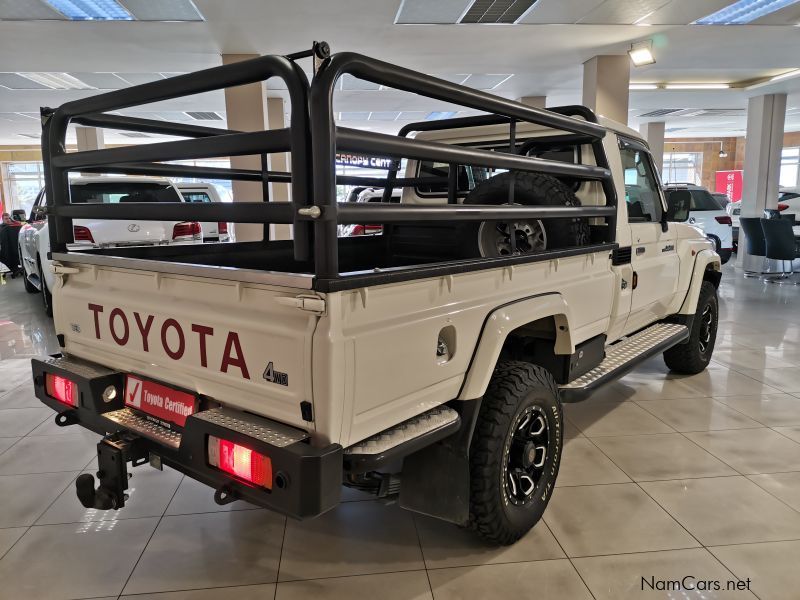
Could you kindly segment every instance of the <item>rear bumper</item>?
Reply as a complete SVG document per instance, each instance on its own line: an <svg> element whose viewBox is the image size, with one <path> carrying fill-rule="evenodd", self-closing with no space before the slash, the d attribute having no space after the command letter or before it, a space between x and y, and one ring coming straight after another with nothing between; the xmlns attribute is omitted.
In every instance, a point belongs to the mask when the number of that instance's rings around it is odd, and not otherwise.
<svg viewBox="0 0 800 600"><path fill-rule="evenodd" d="M321 448L311 447L303 432L265 418L225 408L203 409L188 418L182 432L172 432L154 425L147 428L133 425L136 414L123 406L124 374L93 363L57 355L49 358L32 360L32 372L36 397L58 412L57 423L61 425L79 425L102 436L117 432L129 432L137 437L137 443L151 456L151 461L167 465L217 490L224 490L226 494L298 519L310 518L325 512L339 504L342 481L342 446L334 444ZM271 459L273 481L271 490L254 486L231 476L209 465L207 458L207 441L210 434L248 447ZM79 394L77 407L70 407L49 396L45 388L45 377L49 373L66 377L77 383ZM117 391L115 398L107 402L103 400L103 391L113 385Z"/></svg>

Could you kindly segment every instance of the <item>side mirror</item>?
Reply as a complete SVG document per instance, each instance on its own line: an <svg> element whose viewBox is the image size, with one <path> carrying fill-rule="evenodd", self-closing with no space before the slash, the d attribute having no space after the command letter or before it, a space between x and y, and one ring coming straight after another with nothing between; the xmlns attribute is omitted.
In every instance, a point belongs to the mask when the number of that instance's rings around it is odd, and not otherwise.
<svg viewBox="0 0 800 600"><path fill-rule="evenodd" d="M11 211L11 217L13 220L23 222L27 220L26 213L24 209L16 209Z"/></svg>
<svg viewBox="0 0 800 600"><path fill-rule="evenodd" d="M689 216L689 209L691 202L691 193L687 190L677 190L668 192L667 197L668 209L666 215L666 220L674 222L684 222L688 220Z"/></svg>

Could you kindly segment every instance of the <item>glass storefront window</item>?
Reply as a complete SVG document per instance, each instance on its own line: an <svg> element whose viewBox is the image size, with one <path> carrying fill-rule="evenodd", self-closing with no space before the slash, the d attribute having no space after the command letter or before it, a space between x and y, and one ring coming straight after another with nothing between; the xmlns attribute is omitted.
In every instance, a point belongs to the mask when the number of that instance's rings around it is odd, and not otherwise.
<svg viewBox="0 0 800 600"><path fill-rule="evenodd" d="M800 186L800 147L786 147L782 149L779 183L780 187L793 187Z"/></svg>
<svg viewBox="0 0 800 600"><path fill-rule="evenodd" d="M0 163L3 181L5 205L4 210L8 211L22 209L28 214L39 192L44 186L44 174L42 161L27 161L25 162L8 162Z"/></svg>
<svg viewBox="0 0 800 600"><path fill-rule="evenodd" d="M663 157L662 180L665 184L672 183L687 183L701 185L702 181L702 168L703 154L700 152L666 152Z"/></svg>

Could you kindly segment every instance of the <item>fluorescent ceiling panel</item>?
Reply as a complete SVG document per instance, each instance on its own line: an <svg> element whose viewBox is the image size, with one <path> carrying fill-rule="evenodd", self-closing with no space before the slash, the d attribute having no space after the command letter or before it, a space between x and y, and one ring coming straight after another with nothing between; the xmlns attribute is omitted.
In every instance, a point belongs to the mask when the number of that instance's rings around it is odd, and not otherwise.
<svg viewBox="0 0 800 600"><path fill-rule="evenodd" d="M370 113L368 112L341 112L339 120L342 121L368 121Z"/></svg>
<svg viewBox="0 0 800 600"><path fill-rule="evenodd" d="M203 17L191 0L118 0L125 8L131 14L138 20L143 21L204 21Z"/></svg>
<svg viewBox="0 0 800 600"><path fill-rule="evenodd" d="M159 73L116 73L114 74L132 85L138 85L164 79Z"/></svg>
<svg viewBox="0 0 800 600"><path fill-rule="evenodd" d="M660 8L654 11L640 20L637 24L642 25L686 25L710 13L729 5L732 0L705 0L701 3L696 0L672 0Z"/></svg>
<svg viewBox="0 0 800 600"><path fill-rule="evenodd" d="M451 83L462 84L472 75L469 74L444 74L446 75L438 74L432 75L432 76L451 82Z"/></svg>
<svg viewBox="0 0 800 600"><path fill-rule="evenodd" d="M339 84L341 89L345 91L359 91L378 90L381 85L356 78L349 74L344 74L341 78Z"/></svg>
<svg viewBox="0 0 800 600"><path fill-rule="evenodd" d="M51 89L50 87L33 81L16 73L0 73L0 86L14 90L30 90Z"/></svg>
<svg viewBox="0 0 800 600"><path fill-rule="evenodd" d="M537 0L475 0L459 23L486 24L494 24L499 23L510 24L514 23L528 11L533 7Z"/></svg>
<svg viewBox="0 0 800 600"><path fill-rule="evenodd" d="M211 111L186 111L186 114L192 118L192 119L206 121L221 121L222 117L215 112Z"/></svg>
<svg viewBox="0 0 800 600"><path fill-rule="evenodd" d="M427 114L425 120L438 120L452 118L459 114L455 111L435 111Z"/></svg>
<svg viewBox="0 0 800 600"><path fill-rule="evenodd" d="M720 10L697 20L693 23L701 25L737 25L746 24L779 10L796 3L799 0L740 0Z"/></svg>
<svg viewBox="0 0 800 600"><path fill-rule="evenodd" d="M578 22L582 24L616 24L629 25L645 19L652 13L666 4L669 0L638 0L634 1L624 0L611 0L600 5L582 18Z"/></svg>
<svg viewBox="0 0 800 600"><path fill-rule="evenodd" d="M464 85L477 89L485 90L489 90L493 89L514 75L509 74L473 74L465 81Z"/></svg>
<svg viewBox="0 0 800 600"><path fill-rule="evenodd" d="M673 114L687 109L657 109L652 111L638 115L640 117L652 118L657 117L661 117Z"/></svg>
<svg viewBox="0 0 800 600"><path fill-rule="evenodd" d="M51 89L57 89L61 90L70 89L93 89L93 86L86 83L67 73L53 73L31 72L18 73L38 84L39 84Z"/></svg>
<svg viewBox="0 0 800 600"><path fill-rule="evenodd" d="M38 0L0 0L0 20L66 20L66 17L49 6Z"/></svg>
<svg viewBox="0 0 800 600"><path fill-rule="evenodd" d="M81 21L88 20L133 20L131 14L115 0L43 0L53 8L67 17L68 19Z"/></svg>
<svg viewBox="0 0 800 600"><path fill-rule="evenodd" d="M400 115L400 111L374 111L370 113L369 120L378 121L395 121Z"/></svg>
<svg viewBox="0 0 800 600"><path fill-rule="evenodd" d="M69 75L97 89L106 90L120 89L128 86L128 83L112 73L69 73Z"/></svg>
<svg viewBox="0 0 800 600"><path fill-rule="evenodd" d="M151 137L146 134L139 132L121 132L119 135L132 138L144 138Z"/></svg>
<svg viewBox="0 0 800 600"><path fill-rule="evenodd" d="M539 0L528 13L519 19L518 23L531 24L570 24L575 23L606 0Z"/></svg>
<svg viewBox="0 0 800 600"><path fill-rule="evenodd" d="M424 120L428 113L424 111L402 111L398 119L400 121L419 121Z"/></svg>
<svg viewBox="0 0 800 600"><path fill-rule="evenodd" d="M403 0L398 11L395 21L396 24L455 24L471 4L473 0L437 0L433 2L429 0Z"/></svg>

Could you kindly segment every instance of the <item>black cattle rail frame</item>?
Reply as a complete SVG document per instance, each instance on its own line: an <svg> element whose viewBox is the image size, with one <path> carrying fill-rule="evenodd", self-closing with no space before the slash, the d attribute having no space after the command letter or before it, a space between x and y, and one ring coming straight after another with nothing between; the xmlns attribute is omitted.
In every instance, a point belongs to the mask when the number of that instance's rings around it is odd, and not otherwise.
<svg viewBox="0 0 800 600"><path fill-rule="evenodd" d="M42 141L47 193L51 201L48 213L52 252L65 252L73 239L72 219L129 219L215 221L264 224L264 239L269 241L269 224L293 224L293 260L312 265L317 289L344 289L348 279L364 281L365 272L340 273L337 224L381 224L565 218L605 218L604 242L586 247L507 257L472 259L385 269L384 278L406 279L479 269L614 248L616 196L602 142L605 132L591 111L582 106L538 109L355 53L330 54L327 43L314 43L313 49L285 56L269 55L68 102L56 109L42 108ZM109 112L260 81L278 77L286 86L291 106L290 127L265 131L245 132L130 117ZM70 204L68 172L113 173L253 181L262 183L263 202ZM366 81L487 113L481 116L425 121L408 125L396 136L335 126L332 102L335 86L344 73ZM459 165L542 173L601 182L607 204L599 206L458 205L456 175ZM514 140L517 122L534 123L561 132L559 137L592 144L596 165L576 164L524 156ZM432 178L401 178L396 175L402 158L448 163L448 202L437 205L390 204L392 188L418 185ZM69 123L111 129L182 137L191 139L67 153L65 139ZM410 132L500 124L509 124L510 151L500 152L408 138ZM335 175L336 152L392 158L393 164L386 179ZM164 162L260 154L261 170L194 167ZM337 203L336 184L384 187L384 202L372 204ZM267 158L268 154L290 152L290 172L269 172ZM269 202L268 182L288 183L292 202ZM311 83L296 61L306 57L314 59L315 73Z"/></svg>

